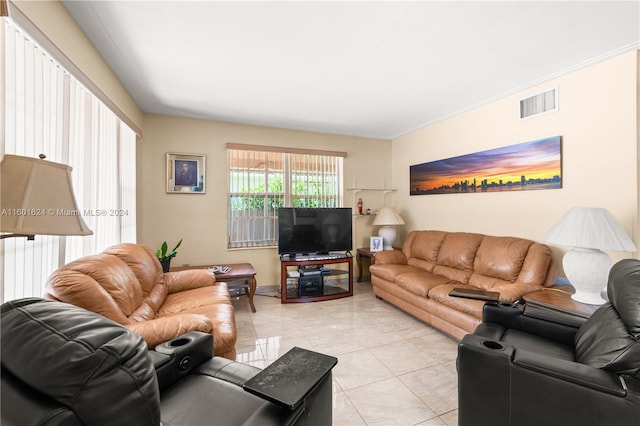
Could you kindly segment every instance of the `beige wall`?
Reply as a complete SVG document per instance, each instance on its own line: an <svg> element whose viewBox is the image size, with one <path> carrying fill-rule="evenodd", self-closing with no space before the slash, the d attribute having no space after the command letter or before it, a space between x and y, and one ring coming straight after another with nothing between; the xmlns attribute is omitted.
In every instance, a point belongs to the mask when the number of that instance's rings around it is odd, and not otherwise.
<svg viewBox="0 0 640 426"><path fill-rule="evenodd" d="M383 186L392 179L388 160L391 155L391 142L387 140L368 139L270 128L146 114L143 124L145 136L140 145L139 167L142 175L139 185L141 193L141 219L138 224L142 243L156 250L165 239L171 245L183 238L183 243L172 265L177 266L185 264L197 265L251 262L257 270L258 285L275 285L279 283L279 263L276 249L251 249L227 250L227 169L225 143L238 143L316 149L347 152L344 167L345 187L353 187L354 178L358 186ZM197 153L206 155L206 194L169 194L165 193L166 181L165 160L167 152ZM372 231L367 224L370 218L354 219L354 235L356 246L364 245ZM362 195L363 201L374 208L379 208L382 201L379 193ZM345 207L353 207L353 192L347 191L345 195Z"/></svg>
<svg viewBox="0 0 640 426"><path fill-rule="evenodd" d="M396 196L397 205L407 222L404 233L412 229L435 229L519 236L539 241L564 212L575 206L606 207L638 243L638 119L638 57L634 51L571 73L396 139L393 143L392 167L393 183L399 190ZM409 166L422 163L539 139L557 135L562 135L562 158L563 188L558 190L543 190L514 192L409 196ZM559 111L527 120L518 121L518 100L557 85L559 92ZM614 258L629 257L633 253L610 253ZM559 256L566 248L556 247Z"/></svg>

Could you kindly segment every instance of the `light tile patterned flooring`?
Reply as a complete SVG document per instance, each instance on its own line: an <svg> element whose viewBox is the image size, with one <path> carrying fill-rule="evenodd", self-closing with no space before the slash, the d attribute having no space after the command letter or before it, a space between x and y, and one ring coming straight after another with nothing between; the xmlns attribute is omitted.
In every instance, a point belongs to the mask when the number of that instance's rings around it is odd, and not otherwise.
<svg viewBox="0 0 640 426"><path fill-rule="evenodd" d="M354 296L331 301L307 303L281 304L279 297L260 295L254 297L257 313L251 313L246 297L234 298L238 336L237 348L238 352L237 360L263 368L294 346L305 348L337 357L339 362L333 371L333 424L337 426L379 425L457 425L457 377L455 365L458 342L374 296L369 281L358 282L354 281Z"/></svg>

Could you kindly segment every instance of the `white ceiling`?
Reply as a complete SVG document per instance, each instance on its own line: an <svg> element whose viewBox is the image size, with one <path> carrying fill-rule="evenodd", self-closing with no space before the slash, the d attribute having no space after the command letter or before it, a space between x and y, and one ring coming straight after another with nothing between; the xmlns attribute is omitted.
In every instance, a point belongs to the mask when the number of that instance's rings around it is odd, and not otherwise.
<svg viewBox="0 0 640 426"><path fill-rule="evenodd" d="M62 1L66 7L145 112L332 133L390 139L613 54L640 48L640 1L498 2L419 1L409 2L342 2L96 1Z"/></svg>

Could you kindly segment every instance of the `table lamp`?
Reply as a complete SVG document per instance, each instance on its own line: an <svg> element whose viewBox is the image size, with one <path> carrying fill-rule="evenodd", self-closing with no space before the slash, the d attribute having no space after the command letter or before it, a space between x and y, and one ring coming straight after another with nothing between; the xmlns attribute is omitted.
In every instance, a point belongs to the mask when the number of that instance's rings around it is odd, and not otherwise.
<svg viewBox="0 0 640 426"><path fill-rule="evenodd" d="M0 222L0 232L9 234L0 234L0 239L11 237L25 237L29 240L33 240L35 235L89 235L94 234L86 225L78 208L72 188L70 166L44 160L42 153L39 159L13 155L5 155L0 165L1 192L0 207L2 214Z"/></svg>
<svg viewBox="0 0 640 426"><path fill-rule="evenodd" d="M396 237L396 231L394 226L400 225L404 225L405 223L403 219L396 210L390 207L383 207L377 214L372 225L381 226L377 235L383 238L383 246L384 250L393 250L393 243Z"/></svg>
<svg viewBox="0 0 640 426"><path fill-rule="evenodd" d="M603 208L574 207L564 214L561 218L547 233L544 238L546 242L574 247L563 256L563 267L567 278L576 290L572 297L576 301L589 304L598 305L606 303L600 294L607 284L609 272L613 263L609 255L600 250L622 251L633 252L637 249L634 244L609 211Z"/></svg>

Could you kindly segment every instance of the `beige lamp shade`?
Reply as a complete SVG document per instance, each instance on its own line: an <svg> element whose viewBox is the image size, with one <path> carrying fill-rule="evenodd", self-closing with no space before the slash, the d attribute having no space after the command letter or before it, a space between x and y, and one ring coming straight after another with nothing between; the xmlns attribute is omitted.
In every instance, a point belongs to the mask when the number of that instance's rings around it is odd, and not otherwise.
<svg viewBox="0 0 640 426"><path fill-rule="evenodd" d="M71 175L72 168L66 165L35 158L12 155L5 155L0 165L1 192L0 199L0 207L2 214L0 218L0 231L9 233L25 235L89 235L93 233L85 223L78 208L72 188Z"/></svg>
<svg viewBox="0 0 640 426"><path fill-rule="evenodd" d="M396 225L404 225L405 223L403 219L398 212L394 209L390 207L383 207L377 214L372 224L377 226L379 225L383 226Z"/></svg>
<svg viewBox="0 0 640 426"><path fill-rule="evenodd" d="M545 234L544 240L548 242L567 246L605 250L634 252L636 248L633 242L611 213L604 208L582 207L575 207L568 210L555 225Z"/></svg>

